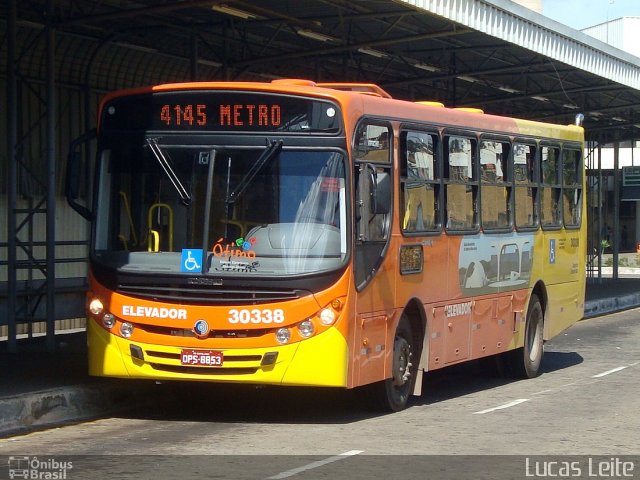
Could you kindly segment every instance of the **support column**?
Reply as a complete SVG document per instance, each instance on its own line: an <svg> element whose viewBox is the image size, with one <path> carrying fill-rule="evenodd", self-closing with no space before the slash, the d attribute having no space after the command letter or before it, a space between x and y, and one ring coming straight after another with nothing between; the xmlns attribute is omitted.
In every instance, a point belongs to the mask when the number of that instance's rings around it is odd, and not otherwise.
<svg viewBox="0 0 640 480"><path fill-rule="evenodd" d="M7 24L7 35L8 45L6 103L7 107L7 156L8 160L7 197L8 220L7 231L8 255L7 275L8 285L7 308L8 318L8 352L17 352L17 335L16 314L17 304L16 299L17 293L16 222L17 184L17 127L18 123L17 106L16 45L17 23L16 19L17 5L17 0L9 0L9 4Z"/></svg>
<svg viewBox="0 0 640 480"><path fill-rule="evenodd" d="M640 253L637 247L640 242L640 220L637 215L640 215L640 201L635 201L635 208L636 216L634 222L635 227L633 231L632 244L632 248L637 252L635 253Z"/></svg>
<svg viewBox="0 0 640 480"><path fill-rule="evenodd" d="M47 0L47 10L46 33L47 44L46 59L46 90L47 112L46 118L47 128L47 201L46 224L46 256L46 321L47 325L46 338L47 350L52 353L55 349L55 282L56 278L55 265L55 240L56 190L56 138L55 133L57 102L55 87L55 28L53 23L54 15L54 0Z"/></svg>
<svg viewBox="0 0 640 480"><path fill-rule="evenodd" d="M614 175L613 180L614 184L613 201L613 226L612 230L613 236L612 242L613 250L613 279L618 279L619 255L620 225L619 213L620 207L620 189L619 154L620 141L615 141L614 146Z"/></svg>
<svg viewBox="0 0 640 480"><path fill-rule="evenodd" d="M600 284L602 281L602 241L605 237L602 235L603 229L603 210L602 206L603 200L603 187L602 164L602 150L601 137L598 141L597 153L598 157L598 178L597 185L598 189L597 194L597 235L598 241L597 245L598 265L598 270L597 274Z"/></svg>

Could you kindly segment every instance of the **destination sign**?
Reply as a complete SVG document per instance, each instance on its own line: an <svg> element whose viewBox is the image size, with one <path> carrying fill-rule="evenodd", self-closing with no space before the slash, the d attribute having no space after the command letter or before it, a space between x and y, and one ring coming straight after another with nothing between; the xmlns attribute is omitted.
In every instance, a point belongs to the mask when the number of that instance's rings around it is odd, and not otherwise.
<svg viewBox="0 0 640 480"><path fill-rule="evenodd" d="M119 97L103 106L101 127L102 131L138 131L143 130L186 131L257 132L293 132L305 133L310 132L335 134L341 131L341 122L338 107L330 102L307 98L282 95L246 92L230 92L212 90L167 92Z"/></svg>

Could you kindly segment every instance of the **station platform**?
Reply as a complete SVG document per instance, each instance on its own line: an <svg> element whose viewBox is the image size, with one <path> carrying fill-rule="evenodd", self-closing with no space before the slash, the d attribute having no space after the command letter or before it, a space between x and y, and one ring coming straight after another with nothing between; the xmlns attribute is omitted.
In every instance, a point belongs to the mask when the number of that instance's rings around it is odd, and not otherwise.
<svg viewBox="0 0 640 480"><path fill-rule="evenodd" d="M10 436L65 423L82 421L109 415L113 415L149 398L147 393L154 388L154 382L148 381L135 382L91 377L86 374L86 337L84 331L73 331L56 335L56 353L46 353L45 337L18 340L18 353L8 353L6 342L0 342L0 438ZM633 308L640 307L640 269L629 269L619 268L620 278L614 279L608 278L590 279L586 290L585 319Z"/></svg>

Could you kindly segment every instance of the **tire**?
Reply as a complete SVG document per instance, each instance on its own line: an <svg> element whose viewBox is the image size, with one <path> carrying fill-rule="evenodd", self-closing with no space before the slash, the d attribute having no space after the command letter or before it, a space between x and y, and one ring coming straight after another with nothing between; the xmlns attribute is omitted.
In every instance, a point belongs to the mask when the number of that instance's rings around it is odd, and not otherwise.
<svg viewBox="0 0 640 480"><path fill-rule="evenodd" d="M542 360L544 352L544 341L543 337L544 315L542 305L537 295L533 294L531 297L527 314L525 326L525 331L524 346L509 353L507 365L511 376L518 378L533 378L539 375Z"/></svg>
<svg viewBox="0 0 640 480"><path fill-rule="evenodd" d="M407 316L403 314L398 325L394 338L392 372L392 377L369 387L369 392L375 408L380 410L394 412L400 411L406 408L409 398L413 391L416 379L421 346L419 337L413 329Z"/></svg>

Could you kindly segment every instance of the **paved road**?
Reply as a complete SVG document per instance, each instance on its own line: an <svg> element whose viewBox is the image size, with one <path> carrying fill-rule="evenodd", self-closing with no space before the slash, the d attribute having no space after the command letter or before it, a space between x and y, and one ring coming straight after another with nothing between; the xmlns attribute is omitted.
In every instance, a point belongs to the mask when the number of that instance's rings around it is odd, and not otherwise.
<svg viewBox="0 0 640 480"><path fill-rule="evenodd" d="M403 471L402 478L433 478L424 475L434 467L440 479L446 470L458 478L483 478L484 467L488 478L497 478L496 469L524 477L526 456L602 455L589 466L590 457L578 457L576 466L586 478L594 478L589 469L603 460L606 468L621 468L624 461L631 462L633 477L640 475L640 309L582 321L547 345L542 376L529 381L512 381L480 375L479 365L459 366L425 376L424 395L413 400L409 409L395 414L381 415L361 409L351 391L236 388L187 384L157 386L157 407L116 417L0 440L0 455L19 455L62 458L66 455L89 455L74 458L76 470L66 478L82 478L83 468L92 475L106 471L107 465L116 465L121 478L176 478L174 469L196 475L214 468L219 478L400 478L393 472ZM453 471L450 457L437 456L448 455L517 455L513 457L458 457ZM529 468L547 469L547 464L529 463ZM457 469L474 473L473 477L464 477ZM229 455L213 459L199 455ZM610 478L615 475L594 475L598 478ZM129 459L120 455L142 455ZM110 459L94 455L114 455Z"/></svg>

